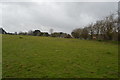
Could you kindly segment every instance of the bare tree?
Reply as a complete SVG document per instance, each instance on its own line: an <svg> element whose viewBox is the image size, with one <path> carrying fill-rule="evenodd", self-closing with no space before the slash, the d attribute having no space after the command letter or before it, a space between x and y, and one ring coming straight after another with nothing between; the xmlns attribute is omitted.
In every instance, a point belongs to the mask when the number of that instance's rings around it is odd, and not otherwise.
<svg viewBox="0 0 120 80"><path fill-rule="evenodd" d="M106 18L102 20L96 21L96 23L92 23L85 27L86 28L81 29L81 28L73 30L72 33L71 33L74 38L82 38L87 39L87 38L91 39L95 38L93 39L102 40L119 40L120 42L120 19L118 17L114 17L117 15L114 14L112 14L106 17Z"/></svg>
<svg viewBox="0 0 120 80"><path fill-rule="evenodd" d="M33 31L31 30L29 30L28 33L28 35L33 35Z"/></svg>
<svg viewBox="0 0 120 80"><path fill-rule="evenodd" d="M71 35L75 38L81 38L82 30L81 28L77 28L79 29L74 29L71 33Z"/></svg>
<svg viewBox="0 0 120 80"><path fill-rule="evenodd" d="M51 35L53 33L53 29L51 29L49 31Z"/></svg>
<svg viewBox="0 0 120 80"><path fill-rule="evenodd" d="M88 28L86 27L84 28L83 29L81 34L82 38L87 39L88 39L89 33L88 35L89 31L88 33Z"/></svg>

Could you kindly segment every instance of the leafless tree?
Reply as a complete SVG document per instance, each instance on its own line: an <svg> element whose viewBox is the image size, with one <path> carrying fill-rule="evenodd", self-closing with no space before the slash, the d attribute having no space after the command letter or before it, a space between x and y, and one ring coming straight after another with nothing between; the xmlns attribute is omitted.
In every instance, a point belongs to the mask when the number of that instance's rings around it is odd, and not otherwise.
<svg viewBox="0 0 120 80"><path fill-rule="evenodd" d="M50 34L52 34L54 30L52 29L49 30Z"/></svg>

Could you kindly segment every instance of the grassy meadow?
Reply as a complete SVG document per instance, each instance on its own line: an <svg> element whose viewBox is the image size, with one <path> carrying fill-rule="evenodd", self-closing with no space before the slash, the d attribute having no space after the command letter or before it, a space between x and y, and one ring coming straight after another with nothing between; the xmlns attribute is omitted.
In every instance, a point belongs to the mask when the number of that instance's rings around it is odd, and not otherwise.
<svg viewBox="0 0 120 80"><path fill-rule="evenodd" d="M28 36L22 36L22 38L20 38L20 35L3 35L2 38L2 64L3 70L2 74L3 78L9 77L22 78L116 78L118 74L118 45L116 44L109 43L105 42L93 41L88 40L70 39L58 38L48 37Z"/></svg>

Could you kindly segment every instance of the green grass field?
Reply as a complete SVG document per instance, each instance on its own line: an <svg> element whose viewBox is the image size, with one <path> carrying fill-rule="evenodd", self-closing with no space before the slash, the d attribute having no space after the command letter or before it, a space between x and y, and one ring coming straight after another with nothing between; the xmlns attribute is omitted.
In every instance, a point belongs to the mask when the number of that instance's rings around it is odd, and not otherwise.
<svg viewBox="0 0 120 80"><path fill-rule="evenodd" d="M22 36L24 38L18 38L21 36L16 35L3 35L2 37L3 43L2 41L2 46L3 70L3 78L7 77L24 78L117 78L118 72L118 45L116 44L109 43L105 42L91 41L87 40L71 39L58 38L46 37L25 36Z"/></svg>

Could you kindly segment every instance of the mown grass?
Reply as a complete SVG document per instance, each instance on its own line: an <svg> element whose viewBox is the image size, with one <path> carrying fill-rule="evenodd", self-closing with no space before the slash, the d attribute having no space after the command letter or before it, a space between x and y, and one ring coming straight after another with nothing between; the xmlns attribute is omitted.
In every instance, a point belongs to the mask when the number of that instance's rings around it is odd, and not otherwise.
<svg viewBox="0 0 120 80"><path fill-rule="evenodd" d="M2 37L3 43L2 50L3 50L2 54L3 62L3 78L7 77L24 78L105 78L116 78L118 74L118 45L110 43L105 42L91 41L87 40L71 39L56 38L48 37L44 37L26 36L22 36L24 38L18 38L21 36L16 35L3 35L3 39Z"/></svg>

